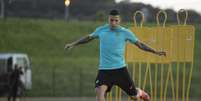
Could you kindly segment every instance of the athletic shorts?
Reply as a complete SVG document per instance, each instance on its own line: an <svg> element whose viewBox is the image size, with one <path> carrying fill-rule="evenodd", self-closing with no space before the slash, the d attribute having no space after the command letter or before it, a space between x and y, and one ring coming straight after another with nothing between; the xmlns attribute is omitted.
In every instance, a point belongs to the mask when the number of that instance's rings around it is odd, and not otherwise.
<svg viewBox="0 0 201 101"><path fill-rule="evenodd" d="M111 91L111 90L113 86L113 85L117 85L119 87L128 94L128 95L133 96L137 95L137 91L135 87L134 83L130 76L128 72L127 67L123 67L123 68L112 70L100 70L99 69L98 74L95 81L95 87L98 87L102 85L106 85L108 87L106 91L107 92Z"/></svg>

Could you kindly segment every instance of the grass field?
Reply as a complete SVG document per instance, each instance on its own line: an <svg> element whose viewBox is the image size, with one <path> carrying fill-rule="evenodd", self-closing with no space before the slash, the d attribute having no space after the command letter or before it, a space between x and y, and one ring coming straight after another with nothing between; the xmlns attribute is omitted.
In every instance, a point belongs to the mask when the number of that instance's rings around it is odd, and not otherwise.
<svg viewBox="0 0 201 101"><path fill-rule="evenodd" d="M86 22L74 21L66 22L62 20L42 20L9 18L5 20L0 20L0 52L20 52L27 53L30 57L32 62L33 78L33 89L27 92L25 96L73 96L94 96L94 81L98 66L99 51L98 40L83 46L79 46L69 52L64 51L64 46L66 42L70 42L82 36L90 33L94 31L96 27L104 23L101 22ZM200 77L201 68L200 70L201 64L201 45L200 47L201 39L201 25L196 25L195 58L195 67L193 71L193 75L191 91L193 91L191 95L193 97L197 97L201 95L201 80L200 82L201 76ZM127 28L132 24L126 24Z"/></svg>
<svg viewBox="0 0 201 101"><path fill-rule="evenodd" d="M94 97L28 97L24 98L20 98L20 101L95 101L96 98ZM199 98L191 98L190 101L201 101L201 99ZM128 101L128 99L126 98L122 98L121 101ZM1 101L7 101L6 98L0 98ZM168 99L165 101L172 101L172 99ZM115 99L114 97L113 99ZM157 100L159 101L159 99Z"/></svg>

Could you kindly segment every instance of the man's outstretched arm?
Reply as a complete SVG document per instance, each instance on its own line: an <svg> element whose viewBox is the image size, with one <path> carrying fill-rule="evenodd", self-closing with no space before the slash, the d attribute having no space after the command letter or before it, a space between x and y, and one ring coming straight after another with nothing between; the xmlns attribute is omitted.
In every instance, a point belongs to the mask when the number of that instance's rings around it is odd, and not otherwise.
<svg viewBox="0 0 201 101"><path fill-rule="evenodd" d="M65 49L69 49L73 48L73 47L78 45L87 43L93 40L94 38L89 35L82 37L78 40L75 41L71 43L67 43L64 48Z"/></svg>
<svg viewBox="0 0 201 101"><path fill-rule="evenodd" d="M138 41L134 43L136 44L135 45L139 48L145 51L153 53L160 56L166 56L166 52L162 51L157 51L143 43L139 41Z"/></svg>

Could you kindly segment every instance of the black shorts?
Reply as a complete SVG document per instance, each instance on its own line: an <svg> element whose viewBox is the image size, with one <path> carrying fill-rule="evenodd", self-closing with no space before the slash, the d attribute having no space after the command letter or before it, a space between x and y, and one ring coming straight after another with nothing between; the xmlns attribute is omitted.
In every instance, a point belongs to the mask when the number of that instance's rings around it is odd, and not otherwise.
<svg viewBox="0 0 201 101"><path fill-rule="evenodd" d="M137 95L137 91L133 82L133 81L130 76L126 67L123 67L123 68L112 70L100 70L99 69L98 74L95 81L95 87L100 87L98 86L104 85L108 86L108 88L106 92L108 92L112 89L113 85L116 85L126 92L128 95L133 96Z"/></svg>

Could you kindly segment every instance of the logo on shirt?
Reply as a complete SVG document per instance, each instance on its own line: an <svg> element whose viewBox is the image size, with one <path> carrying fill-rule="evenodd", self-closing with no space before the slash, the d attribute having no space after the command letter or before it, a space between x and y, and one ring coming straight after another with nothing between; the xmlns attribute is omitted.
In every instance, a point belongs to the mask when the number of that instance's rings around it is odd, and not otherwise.
<svg viewBox="0 0 201 101"><path fill-rule="evenodd" d="M96 82L96 84L99 83L99 80L96 80L95 84Z"/></svg>

